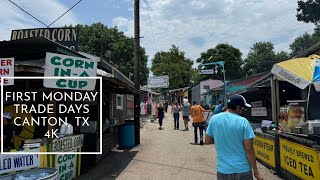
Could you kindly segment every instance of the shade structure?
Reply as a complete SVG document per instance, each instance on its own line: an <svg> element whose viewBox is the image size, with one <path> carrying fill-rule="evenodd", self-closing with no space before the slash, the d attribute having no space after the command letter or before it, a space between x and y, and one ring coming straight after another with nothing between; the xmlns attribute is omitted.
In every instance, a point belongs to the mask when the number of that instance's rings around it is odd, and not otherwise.
<svg viewBox="0 0 320 180"><path fill-rule="evenodd" d="M304 89L312 83L315 87L316 91L320 92L320 56L318 55L313 54L308 57L291 59L286 61L280 62L274 65L271 71L272 74L292 84L301 89Z"/></svg>

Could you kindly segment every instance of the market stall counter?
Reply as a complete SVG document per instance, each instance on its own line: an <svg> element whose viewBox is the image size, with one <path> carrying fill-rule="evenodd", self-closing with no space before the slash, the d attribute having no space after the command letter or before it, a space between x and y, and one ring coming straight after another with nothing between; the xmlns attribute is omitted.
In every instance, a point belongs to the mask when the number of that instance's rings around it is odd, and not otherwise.
<svg viewBox="0 0 320 180"><path fill-rule="evenodd" d="M77 135L71 135L59 138L53 139L52 143L46 140L45 138L43 142L49 142L38 147L32 148L27 148L20 150L13 150L9 151L13 154L0 154L0 179L5 176L9 174L11 177L15 174L20 174L31 169L46 168L51 168L56 169L57 179L74 179L80 175L81 155L77 154L66 154L66 152L74 153L75 152L81 152L81 148L83 145L83 134ZM37 153L41 152L42 153L53 152L57 153L62 152L61 154L17 154L14 152L24 152L28 153L33 152ZM42 172L40 171L34 171L37 172Z"/></svg>

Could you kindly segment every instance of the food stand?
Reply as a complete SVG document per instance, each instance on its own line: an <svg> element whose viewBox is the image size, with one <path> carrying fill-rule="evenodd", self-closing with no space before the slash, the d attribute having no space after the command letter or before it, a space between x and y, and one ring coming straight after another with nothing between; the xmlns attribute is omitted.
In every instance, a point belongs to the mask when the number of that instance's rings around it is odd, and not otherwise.
<svg viewBox="0 0 320 180"><path fill-rule="evenodd" d="M80 174L81 154L33 154L23 155L24 152L28 153L33 152L39 153L58 152L81 152L84 138L75 125L72 134L55 137L51 133L51 138L45 136L46 132L51 129L59 129L59 126L54 127L49 125L45 126L34 124L37 118L54 117L49 113L44 111L40 113L31 110L39 104L46 105L51 102L38 100L38 96L34 95L34 101L23 102L23 100L18 100L12 97L5 96L1 98L7 99L4 103L4 112L11 112L16 126L15 133L13 137L14 149L10 150L10 154L0 154L1 164L0 177L9 173L14 173L18 171L44 167L51 167L57 169L57 177L64 179L74 178ZM58 56L68 55L68 59L74 57L81 59L83 56L60 45L44 38L35 38L13 41L0 42L0 54L4 57L10 57L14 58L14 75L17 79L9 86L4 86L4 92L11 92L11 96L19 92L24 93L32 91L35 94L57 92L70 92L69 90L56 88L50 88L44 87L42 77L45 76L45 58L48 57L46 52L54 52ZM69 102L61 102L54 105L62 104L66 106ZM37 77L32 79L22 78L27 76ZM18 124L20 124L21 129L17 133ZM24 105L29 108L23 110ZM57 110L55 115L60 116ZM20 119L24 120L18 123Z"/></svg>
<svg viewBox="0 0 320 180"><path fill-rule="evenodd" d="M319 56L313 55L306 58L302 58L294 59L278 63L273 66L272 72L251 85L246 89L262 89L269 88L270 93L267 97L271 97L271 106L267 106L267 112L272 111L271 116L264 117L272 121L276 125L269 128L261 128L262 131L255 132L256 136L254 140L254 146L258 160L268 167L272 169L281 177L287 179L320 179L320 164L319 160L320 150L319 132L317 132L316 123L320 117L318 112L319 106L320 95L317 91L318 82L316 68L317 63ZM305 122L314 124L311 126Z"/></svg>

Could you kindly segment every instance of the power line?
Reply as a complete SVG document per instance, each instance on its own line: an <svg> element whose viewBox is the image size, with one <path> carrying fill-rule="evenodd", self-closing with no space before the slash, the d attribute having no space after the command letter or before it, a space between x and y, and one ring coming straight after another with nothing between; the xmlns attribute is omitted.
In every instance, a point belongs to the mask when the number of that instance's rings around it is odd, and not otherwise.
<svg viewBox="0 0 320 180"><path fill-rule="evenodd" d="M144 2L146 5L146 7L149 19L150 23L151 33L152 31L153 40L155 44L156 48L157 53L158 51L158 47L156 42L154 33L152 24L151 17L149 12L149 8L150 8L149 4L147 0L144 0Z"/></svg>
<svg viewBox="0 0 320 180"><path fill-rule="evenodd" d="M80 0L70 8L64 13L54 21L47 27L49 27L57 21L72 9L79 4L82 0Z"/></svg>
<svg viewBox="0 0 320 180"><path fill-rule="evenodd" d="M20 9L21 10L26 13L39 22L44 25L48 27L50 27L44 23L28 12L21 7L19 6L15 3L10 0L7 0L10 2Z"/></svg>

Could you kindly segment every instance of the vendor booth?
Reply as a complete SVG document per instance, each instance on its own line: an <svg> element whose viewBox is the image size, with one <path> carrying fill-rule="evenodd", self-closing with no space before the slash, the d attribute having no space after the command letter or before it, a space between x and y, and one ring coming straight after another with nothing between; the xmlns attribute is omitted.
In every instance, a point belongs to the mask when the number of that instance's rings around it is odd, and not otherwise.
<svg viewBox="0 0 320 180"><path fill-rule="evenodd" d="M133 127L132 123L133 113L133 95L140 92L133 87L133 83L116 69L98 57L83 53L78 53L45 38L33 38L20 40L0 42L0 58L6 60L12 64L12 77L40 77L31 79L16 79L12 82L8 79L3 89L4 93L8 92L17 93L33 92L37 95L32 101L28 101L11 98L5 98L3 110L13 115L11 119L20 118L29 122L19 126L15 126L11 133L14 133L12 140L12 146L5 147L5 151L18 152L68 152L72 153L91 152L91 155L69 154L40 154L20 155L12 154L8 155L0 154L0 179L6 175L35 168L48 167L56 169L58 179L74 179L82 172L91 168L111 150L118 145L119 136L136 136L128 133L119 134L118 129L128 124ZM101 77L102 85L99 78L83 81L82 85L88 85L93 84L90 90L80 84L59 84L68 85L74 88L55 87L42 77L56 76L56 73L66 75L85 75L85 77ZM42 119L51 118L48 122L54 118L68 119L68 124L65 128L60 124L52 125L47 122L46 126L30 123L32 119ZM52 104L54 111L50 112L46 111L41 112L31 111L32 107L46 106ZM43 94L49 97L50 93L56 95L54 99L62 100L41 100ZM58 65L63 64L69 68L48 68L49 65ZM71 67L73 64L77 70L86 69L80 73ZM64 59L61 64L56 63L59 59ZM25 108L16 104L26 104ZM74 97L68 99L60 98L62 97ZM25 162L19 165L17 161ZM87 119L81 119L76 117L83 117ZM63 106L69 110L63 110ZM93 98L82 98L88 96ZM102 135L99 133L102 128ZM70 111L70 106L74 107ZM134 142L130 142L132 147Z"/></svg>
<svg viewBox="0 0 320 180"><path fill-rule="evenodd" d="M281 177L285 179L320 179L320 134L319 130L320 126L319 99L320 101L319 84L319 74L320 56L314 55L304 58L297 58L278 63L274 65L271 72L252 84L250 84L242 94L252 105L251 112L251 116L247 114L250 120L255 119L261 122L259 126L252 126L255 131L256 137L254 140L254 146L258 160L268 167L272 169ZM259 90L264 95L255 96Z"/></svg>

